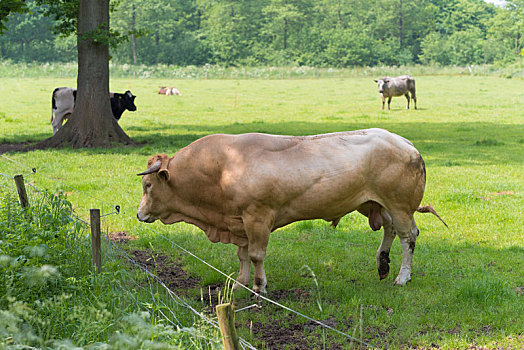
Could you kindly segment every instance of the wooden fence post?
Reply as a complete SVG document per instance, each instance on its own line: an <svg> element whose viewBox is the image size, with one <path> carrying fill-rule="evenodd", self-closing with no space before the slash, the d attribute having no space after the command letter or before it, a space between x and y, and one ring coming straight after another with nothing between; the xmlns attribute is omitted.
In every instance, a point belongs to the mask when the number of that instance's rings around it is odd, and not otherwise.
<svg viewBox="0 0 524 350"><path fill-rule="evenodd" d="M216 306L216 310L218 318L219 325L224 347L227 350L239 350L240 348L238 337L235 326L234 319L234 313L232 307L230 303L222 304Z"/></svg>
<svg viewBox="0 0 524 350"><path fill-rule="evenodd" d="M101 271L101 241L100 236L101 232L100 223L100 209L90 209L90 220L91 232L92 254L92 260L93 264L97 267L97 272L100 273Z"/></svg>
<svg viewBox="0 0 524 350"><path fill-rule="evenodd" d="M22 175L15 175L14 178L19 198L22 208L25 208L29 207L29 203L26 191L24 180Z"/></svg>

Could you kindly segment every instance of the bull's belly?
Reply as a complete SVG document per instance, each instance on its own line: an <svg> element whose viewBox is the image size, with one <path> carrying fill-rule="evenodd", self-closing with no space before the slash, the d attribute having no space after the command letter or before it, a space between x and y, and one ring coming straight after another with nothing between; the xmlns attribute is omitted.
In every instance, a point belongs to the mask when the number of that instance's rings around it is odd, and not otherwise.
<svg viewBox="0 0 524 350"><path fill-rule="evenodd" d="M369 200L362 192L340 200L317 198L312 198L309 200L302 199L291 202L287 205L276 212L274 223L274 229L285 226L296 221L306 220L323 219L327 221L333 221L349 213L358 209L361 205Z"/></svg>

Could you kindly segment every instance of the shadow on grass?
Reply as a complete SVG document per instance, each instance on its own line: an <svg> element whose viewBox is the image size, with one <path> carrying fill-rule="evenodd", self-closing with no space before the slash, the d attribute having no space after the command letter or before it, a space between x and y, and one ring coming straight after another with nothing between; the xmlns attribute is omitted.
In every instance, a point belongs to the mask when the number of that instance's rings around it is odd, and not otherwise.
<svg viewBox="0 0 524 350"><path fill-rule="evenodd" d="M498 163L522 164L524 160L520 150L524 141L524 126L507 124L466 122L446 123L436 123L396 122L384 121L378 123L358 122L352 123L332 121L324 123L301 121L270 123L257 121L250 123L235 123L223 125L162 124L150 127L140 126L131 126L127 128L137 145L117 147L106 149L83 149L82 152L101 154L131 154L150 155L161 152L171 154L201 137L209 134L220 133L236 134L254 132L284 135L309 135L375 127L381 127L403 136L412 141L428 163L441 166L477 165ZM0 144L0 153L34 151L36 143L50 135L41 133L24 137L19 137ZM74 153L79 151L70 147L61 149L63 153Z"/></svg>

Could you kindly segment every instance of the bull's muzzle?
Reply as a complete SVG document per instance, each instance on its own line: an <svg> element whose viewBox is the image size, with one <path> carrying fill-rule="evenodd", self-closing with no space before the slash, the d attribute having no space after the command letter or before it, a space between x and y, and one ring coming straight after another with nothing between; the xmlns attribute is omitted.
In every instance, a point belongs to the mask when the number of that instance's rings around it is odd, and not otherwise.
<svg viewBox="0 0 524 350"><path fill-rule="evenodd" d="M150 215L144 216L143 217L140 213L140 211L139 210L137 213L137 218L139 221L148 223L152 223L157 220Z"/></svg>

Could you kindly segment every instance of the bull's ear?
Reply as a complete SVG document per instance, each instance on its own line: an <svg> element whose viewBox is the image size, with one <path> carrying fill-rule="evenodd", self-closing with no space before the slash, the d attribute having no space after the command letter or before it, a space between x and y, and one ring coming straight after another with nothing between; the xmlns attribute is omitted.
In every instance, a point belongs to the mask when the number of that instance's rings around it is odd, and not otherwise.
<svg viewBox="0 0 524 350"><path fill-rule="evenodd" d="M170 179L170 175L168 170L167 169L163 169L158 172L158 175L162 180L167 181Z"/></svg>
<svg viewBox="0 0 524 350"><path fill-rule="evenodd" d="M378 80L376 79L374 79L374 82L378 83Z"/></svg>

